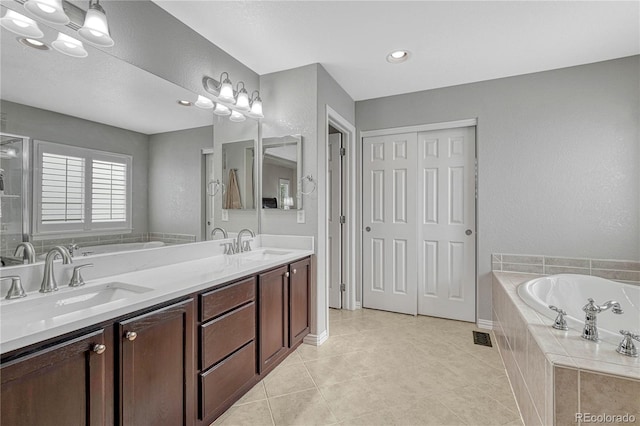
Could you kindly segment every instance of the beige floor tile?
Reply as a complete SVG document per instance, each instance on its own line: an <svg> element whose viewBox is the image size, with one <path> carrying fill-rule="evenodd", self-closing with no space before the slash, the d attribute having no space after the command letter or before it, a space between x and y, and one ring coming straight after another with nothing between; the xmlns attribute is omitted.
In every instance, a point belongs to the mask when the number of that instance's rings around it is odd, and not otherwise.
<svg viewBox="0 0 640 426"><path fill-rule="evenodd" d="M303 361L297 350L291 354L283 361L281 362L280 366L285 366L300 363L304 362Z"/></svg>
<svg viewBox="0 0 640 426"><path fill-rule="evenodd" d="M272 426L273 422L269 405L267 400L259 401L232 407L228 410L211 425L214 426L245 426L249 425L254 426Z"/></svg>
<svg viewBox="0 0 640 426"><path fill-rule="evenodd" d="M315 388L316 387L307 370L303 363L297 363L289 365L281 365L277 367L263 380L266 392L269 398L286 394Z"/></svg>
<svg viewBox="0 0 640 426"><path fill-rule="evenodd" d="M298 392L282 396L268 399L272 412L274 421L276 426L293 425L329 425L337 422L336 418L323 398L318 390L314 388L310 390Z"/></svg>
<svg viewBox="0 0 640 426"><path fill-rule="evenodd" d="M258 383L237 402L234 404L235 406L257 401L264 400L268 397L267 396L265 390L263 381Z"/></svg>
<svg viewBox="0 0 640 426"><path fill-rule="evenodd" d="M365 377L344 382L320 387L320 391L327 402L331 410L340 421L352 418L360 417L379 410L389 407L389 404L384 400L382 396L376 393Z"/></svg>
<svg viewBox="0 0 640 426"><path fill-rule="evenodd" d="M439 402L432 398L428 398L417 401L409 406L404 406L392 411L394 418L394 425L401 426L428 425L437 425L441 426L448 425L467 425L448 408Z"/></svg>
<svg viewBox="0 0 640 426"><path fill-rule="evenodd" d="M519 415L511 411L495 400L483 394L479 394L476 388L472 387L467 387L443 392L436 395L436 397L440 402L451 410L466 423L473 425L500 425L518 420Z"/></svg>
<svg viewBox="0 0 640 426"><path fill-rule="evenodd" d="M343 421L338 424L341 426L393 426L395 423L395 419L392 410L388 409L389 410L385 410L373 412L360 417L348 419Z"/></svg>
<svg viewBox="0 0 640 426"><path fill-rule="evenodd" d="M360 363L363 359L365 352L353 352L347 354L313 360L305 362L305 365L317 387L326 386L354 379L362 376L365 369L360 366Z"/></svg>

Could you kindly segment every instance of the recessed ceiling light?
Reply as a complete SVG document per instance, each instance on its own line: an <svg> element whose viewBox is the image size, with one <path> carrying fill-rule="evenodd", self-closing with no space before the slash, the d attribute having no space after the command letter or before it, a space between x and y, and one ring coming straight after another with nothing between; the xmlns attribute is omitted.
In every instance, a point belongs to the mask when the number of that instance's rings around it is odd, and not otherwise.
<svg viewBox="0 0 640 426"><path fill-rule="evenodd" d="M190 106L193 104L189 101L185 100L178 100L177 103L182 106Z"/></svg>
<svg viewBox="0 0 640 426"><path fill-rule="evenodd" d="M406 61L409 57L410 56L410 52L406 50L397 50L392 52L387 55L387 61L391 63L398 63Z"/></svg>
<svg viewBox="0 0 640 426"><path fill-rule="evenodd" d="M29 47L36 49L46 51L44 50L49 50L49 47L44 43L38 40L37 40L30 38L18 38L18 41L23 44Z"/></svg>

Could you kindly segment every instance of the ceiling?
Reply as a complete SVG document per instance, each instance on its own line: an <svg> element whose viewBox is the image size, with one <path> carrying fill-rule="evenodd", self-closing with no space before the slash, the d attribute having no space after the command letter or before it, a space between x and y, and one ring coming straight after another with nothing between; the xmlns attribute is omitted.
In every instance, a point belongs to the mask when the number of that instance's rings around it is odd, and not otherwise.
<svg viewBox="0 0 640 426"><path fill-rule="evenodd" d="M158 5L260 75L320 62L355 101L555 69L640 54L640 1L370 1L228 1L154 0ZM410 60L399 64L389 64L385 56L397 48L411 51Z"/></svg>

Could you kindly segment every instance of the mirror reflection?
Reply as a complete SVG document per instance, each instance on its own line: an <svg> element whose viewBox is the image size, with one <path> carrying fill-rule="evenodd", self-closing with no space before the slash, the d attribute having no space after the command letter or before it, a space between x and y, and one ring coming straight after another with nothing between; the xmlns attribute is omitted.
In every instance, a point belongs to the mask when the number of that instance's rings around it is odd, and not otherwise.
<svg viewBox="0 0 640 426"><path fill-rule="evenodd" d="M300 135L289 135L282 137L263 138L262 153L262 209L269 209L292 210L302 208L302 199L299 189L302 171L301 156L302 143Z"/></svg>
<svg viewBox="0 0 640 426"><path fill-rule="evenodd" d="M257 141L259 124L251 119L239 124L213 117L212 110L195 107L196 94L90 46L86 58L73 58L52 50L35 49L2 32L0 58L2 65L0 98L2 143L0 162L4 191L1 196L0 234L0 255L5 266L23 262L22 253L16 253L16 245L23 240L31 242L38 257L57 244L69 247L79 256L146 247L151 242L155 245L193 242L208 239L214 216L206 213L207 190L206 153L228 141ZM255 197L243 190L243 211L254 213L252 218L246 217L242 226L257 230L258 219L255 210ZM46 43L56 39L57 31L41 24ZM5 15L7 7L1 6L0 14Z"/></svg>

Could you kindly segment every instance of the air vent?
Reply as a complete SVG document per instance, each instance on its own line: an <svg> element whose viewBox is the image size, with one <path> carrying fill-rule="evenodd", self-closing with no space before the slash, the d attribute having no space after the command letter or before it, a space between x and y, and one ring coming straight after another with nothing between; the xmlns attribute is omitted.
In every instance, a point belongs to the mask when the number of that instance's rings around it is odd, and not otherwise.
<svg viewBox="0 0 640 426"><path fill-rule="evenodd" d="M492 347L492 345L489 333L473 331L473 334L474 344Z"/></svg>

